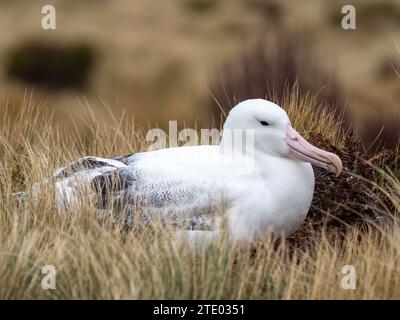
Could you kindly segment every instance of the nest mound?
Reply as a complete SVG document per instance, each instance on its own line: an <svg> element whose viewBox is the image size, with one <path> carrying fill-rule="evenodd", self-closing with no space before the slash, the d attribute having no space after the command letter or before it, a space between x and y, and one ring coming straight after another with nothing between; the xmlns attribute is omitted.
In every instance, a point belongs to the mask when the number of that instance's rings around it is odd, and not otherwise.
<svg viewBox="0 0 400 320"><path fill-rule="evenodd" d="M375 168L384 166L394 172L400 162L400 154L393 150L383 150L373 155L368 155L354 134L350 134L344 138L343 148L337 148L330 143L320 134L312 134L309 139L314 145L337 154L343 162L343 173L338 177L320 168L314 168L315 176L315 188L313 201L305 222L302 226L290 239L293 243L300 243L310 238L325 226L329 237L337 237L345 234L346 229L356 225L362 227L371 226L371 220L378 225L390 223L379 209L385 207L395 212L393 205L390 200L379 191L374 184L379 181L379 171Z"/></svg>

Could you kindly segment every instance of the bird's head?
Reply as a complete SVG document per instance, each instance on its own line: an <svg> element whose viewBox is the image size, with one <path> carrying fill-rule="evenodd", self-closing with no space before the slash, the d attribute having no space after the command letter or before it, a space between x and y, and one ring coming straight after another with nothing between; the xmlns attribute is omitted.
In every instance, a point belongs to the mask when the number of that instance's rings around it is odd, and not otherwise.
<svg viewBox="0 0 400 320"><path fill-rule="evenodd" d="M293 159L299 161L308 162L314 165L325 169L338 175L342 172L342 163L339 157L334 154L318 148L311 144L305 139L293 128L286 112L280 107L273 103L263 99L250 99L240 103L231 110L224 125L224 130L234 131L235 130L252 130L254 133L254 147L255 151L265 153L273 156Z"/></svg>

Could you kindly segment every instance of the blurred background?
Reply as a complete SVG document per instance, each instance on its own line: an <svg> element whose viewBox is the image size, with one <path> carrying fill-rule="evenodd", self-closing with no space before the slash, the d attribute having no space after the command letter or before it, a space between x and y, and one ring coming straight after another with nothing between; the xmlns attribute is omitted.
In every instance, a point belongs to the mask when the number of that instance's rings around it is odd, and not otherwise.
<svg viewBox="0 0 400 320"><path fill-rule="evenodd" d="M82 106L87 104L106 116L106 107L118 114L125 112L142 125L156 124L165 129L170 119L192 124L194 119L207 128L219 122L220 110L216 100L224 108L250 97L281 97L286 89L297 83L300 91L317 94L321 102L345 112L346 125L356 127L367 147L380 132L379 139L387 146L394 146L400 133L400 0L355 0L349 1L308 0L103 0L0 0L0 91L3 98L18 104L27 91L32 92L36 100L46 102L42 112L54 112L58 120L79 116ZM357 11L357 30L343 30L341 26L341 7L351 3ZM56 7L57 30L41 29L42 7L49 4Z"/></svg>

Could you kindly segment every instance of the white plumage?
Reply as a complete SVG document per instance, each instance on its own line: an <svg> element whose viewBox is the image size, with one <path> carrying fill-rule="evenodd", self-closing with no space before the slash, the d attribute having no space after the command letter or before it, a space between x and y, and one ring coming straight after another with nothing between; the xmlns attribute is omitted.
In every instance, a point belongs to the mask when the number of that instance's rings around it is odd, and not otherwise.
<svg viewBox="0 0 400 320"><path fill-rule="evenodd" d="M128 211L130 216L134 215L140 205L146 216L150 217L155 214L172 216L172 220L189 219L189 229L201 229L201 225L219 208L223 208L226 212L229 234L234 239L254 239L268 231L285 235L294 232L304 220L311 204L314 188L314 174L310 162L339 174L341 170L341 163L338 157L308 144L291 126L290 121L285 111L273 103L260 99L244 101L231 110L224 126L224 131L220 145L181 147L133 154L128 156L111 159L92 157L85 157L55 172L56 182L56 199L59 205L70 204L79 204L79 186L89 182L94 197L99 197L99 208L104 208L112 204L116 207ZM217 219L212 227L217 235L219 226ZM244 135L250 135L250 139Z"/></svg>

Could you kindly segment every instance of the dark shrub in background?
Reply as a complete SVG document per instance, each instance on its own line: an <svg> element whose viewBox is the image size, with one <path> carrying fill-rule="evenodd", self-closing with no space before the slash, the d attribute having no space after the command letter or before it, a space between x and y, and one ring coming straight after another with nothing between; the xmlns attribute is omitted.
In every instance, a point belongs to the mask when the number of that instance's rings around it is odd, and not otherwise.
<svg viewBox="0 0 400 320"><path fill-rule="evenodd" d="M90 69L94 61L94 55L92 49L87 45L83 44L61 45L53 45L46 43L33 42L16 47L9 52L6 64L6 69L7 75L11 78L19 80L32 85L41 86L58 89L70 87L80 87L84 86L88 77Z"/></svg>
<svg viewBox="0 0 400 320"><path fill-rule="evenodd" d="M343 122L344 129L352 129L356 127L351 111L351 106L346 105L343 91L335 74L327 71L324 67L323 62L315 59L307 51L298 39L289 35L282 35L275 43L269 44L261 42L251 50L232 60L224 63L212 74L209 83L210 91L213 97L209 100L214 118L220 123L221 109L228 110L241 101L252 98L265 98L272 101L283 101L288 88L297 87L299 95L310 93L318 97L319 106L324 107L344 115ZM400 119L393 119L380 118L370 120L366 129L362 131L360 136L358 137L369 153L373 154L385 147L391 149L395 147L398 141ZM391 63L392 73L396 76ZM378 102L376 108L381 108Z"/></svg>
<svg viewBox="0 0 400 320"><path fill-rule="evenodd" d="M228 110L238 102L251 98L265 98L272 101L274 97L281 101L289 88L296 85L299 89L299 94L308 93L317 94L320 101L324 104L333 108L341 108L344 104L341 91L335 77L322 68L312 57L307 54L301 45L296 42L293 37L283 36L275 43L268 45L260 42L255 48L243 54L236 60L225 63L213 73L210 83L210 90L214 97L224 109ZM212 101L214 114L217 119L220 114L219 107Z"/></svg>
<svg viewBox="0 0 400 320"><path fill-rule="evenodd" d="M186 8L190 11L196 13L206 12L210 11L216 7L219 3L219 1L217 0L184 0L183 2Z"/></svg>

